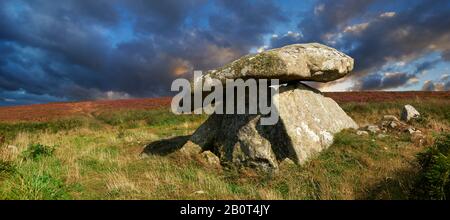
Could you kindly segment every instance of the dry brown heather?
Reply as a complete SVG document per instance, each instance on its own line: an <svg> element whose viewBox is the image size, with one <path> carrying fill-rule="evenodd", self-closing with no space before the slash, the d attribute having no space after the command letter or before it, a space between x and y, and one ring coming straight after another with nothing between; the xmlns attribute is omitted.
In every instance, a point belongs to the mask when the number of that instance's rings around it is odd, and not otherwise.
<svg viewBox="0 0 450 220"><path fill-rule="evenodd" d="M205 120L207 116L173 116L161 102L145 108L116 107L99 108L86 114L68 114L48 120L46 114L40 113L39 120L24 118L21 114L33 115L34 107L40 112L55 104L26 107L0 108L0 135L0 199L398 199L407 198L418 170L415 155L431 143L436 135L450 129L450 93L416 93L412 96L384 100L368 98L359 100L365 94L376 97L397 97L399 93L346 93L326 94L334 97L348 114L360 125L375 123L385 114L399 115L402 106L408 103L416 107L425 117L413 125L425 133L427 141L424 147L413 142L408 134L390 134L386 137L368 136L358 136L350 130L339 133L331 147L303 166L285 165L275 174L258 173L249 169L230 169L219 170L208 167L199 160L189 160L177 154L151 156L142 160L139 155L145 145L156 140L190 134ZM362 102L349 102L347 97L354 97ZM14 110L23 113L5 116ZM14 116L22 122L11 121ZM119 101L123 107L125 101Z"/></svg>

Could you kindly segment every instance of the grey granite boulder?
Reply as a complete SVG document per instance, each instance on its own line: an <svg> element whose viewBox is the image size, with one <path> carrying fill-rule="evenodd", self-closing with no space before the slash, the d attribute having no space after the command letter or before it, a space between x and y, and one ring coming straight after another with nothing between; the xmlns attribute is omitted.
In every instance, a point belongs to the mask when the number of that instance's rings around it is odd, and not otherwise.
<svg viewBox="0 0 450 220"><path fill-rule="evenodd" d="M411 119L415 119L420 117L420 114L413 106L409 105L405 105L402 110L401 117L402 120L407 122L411 120Z"/></svg>
<svg viewBox="0 0 450 220"><path fill-rule="evenodd" d="M195 83L202 83L213 87L217 83L226 84L227 80L244 79L277 79L282 83L278 93L274 94L275 108L279 116L278 122L273 125L262 125L260 121L268 116L260 113L254 114L213 114L205 121L183 145L178 151L188 154L202 154L217 162L213 154L219 158L221 165L229 164L256 167L266 170L277 169L282 161L292 161L297 164L302 164L312 157L333 144L334 134L348 128L358 128L357 124L346 114L334 100L323 96L319 91L299 82L303 81L329 82L345 76L353 70L354 60L345 54L327 46L315 43L308 44L294 44L283 47L245 56L221 68L209 71L195 79L191 84L194 95L200 92L204 95L209 91L194 91L202 87ZM246 97L251 93L245 93L247 103L253 97ZM242 98L235 95L232 99Z"/></svg>

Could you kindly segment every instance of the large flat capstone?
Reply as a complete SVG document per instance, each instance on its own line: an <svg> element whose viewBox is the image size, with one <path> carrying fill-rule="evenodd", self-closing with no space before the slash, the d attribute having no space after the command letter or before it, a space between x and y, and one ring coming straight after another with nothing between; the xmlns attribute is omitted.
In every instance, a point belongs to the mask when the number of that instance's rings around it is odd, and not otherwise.
<svg viewBox="0 0 450 220"><path fill-rule="evenodd" d="M310 43L308 44L295 44L262 52L257 54L249 55L243 57L227 65L216 70L209 71L201 77L205 83L209 83L213 79L217 79L224 83L226 82L226 79L236 79L240 78L244 79L251 78L279 79L281 82L296 81L306 81L327 82L335 80L343 77L353 70L354 60L345 54L333 48L317 43ZM199 79L192 79L195 81L201 80Z"/></svg>

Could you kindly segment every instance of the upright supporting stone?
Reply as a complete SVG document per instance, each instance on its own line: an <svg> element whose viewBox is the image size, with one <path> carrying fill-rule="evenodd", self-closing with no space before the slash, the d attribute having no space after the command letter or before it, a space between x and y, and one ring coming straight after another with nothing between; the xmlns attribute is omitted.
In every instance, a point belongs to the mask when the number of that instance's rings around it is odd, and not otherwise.
<svg viewBox="0 0 450 220"><path fill-rule="evenodd" d="M300 165L312 156L332 145L334 134L346 128L358 128L357 124L343 111L335 101L330 98L325 97L317 91L301 83L297 83L285 87L281 87L278 96L279 103L276 107L279 113L280 119L277 124L269 126L260 125L259 121L262 115L222 115L214 114L209 117L206 122L197 129L186 146L192 148L192 144L196 145L203 150L209 150L217 154L223 163L230 163L247 166L258 167L265 169L277 168L279 162L287 157Z"/></svg>

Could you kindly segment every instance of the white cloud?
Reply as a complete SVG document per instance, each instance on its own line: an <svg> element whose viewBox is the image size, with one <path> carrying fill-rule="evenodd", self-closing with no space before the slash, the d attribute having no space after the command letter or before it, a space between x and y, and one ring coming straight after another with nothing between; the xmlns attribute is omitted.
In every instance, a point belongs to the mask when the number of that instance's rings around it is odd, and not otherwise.
<svg viewBox="0 0 450 220"><path fill-rule="evenodd" d="M378 17L383 18L390 18L395 16L396 14L396 12L385 12L379 15L381 16Z"/></svg>
<svg viewBox="0 0 450 220"><path fill-rule="evenodd" d="M122 99L128 99L132 97L127 93L123 92L110 91L108 91L104 93L104 97L101 98L111 99L109 100Z"/></svg>
<svg viewBox="0 0 450 220"><path fill-rule="evenodd" d="M348 26L344 29L344 33L359 33L363 31L368 27L370 23L368 22L363 23L354 25Z"/></svg>
<svg viewBox="0 0 450 220"><path fill-rule="evenodd" d="M354 86L355 82L353 79L348 79L342 78L335 81L327 83L321 83L316 86L320 91L325 92L334 92L351 91L351 88Z"/></svg>
<svg viewBox="0 0 450 220"><path fill-rule="evenodd" d="M414 77L410 79L409 79L407 83L407 84L411 84L410 85L419 83L419 79L415 77Z"/></svg>
<svg viewBox="0 0 450 220"><path fill-rule="evenodd" d="M288 31L286 35L284 36L297 37L301 37L301 34L297 32Z"/></svg>
<svg viewBox="0 0 450 220"><path fill-rule="evenodd" d="M314 14L317 15L321 13L325 8L325 5L323 4L319 4L321 5L317 5L314 9Z"/></svg>
<svg viewBox="0 0 450 220"><path fill-rule="evenodd" d="M256 49L258 50L255 50L259 53L260 53L266 50L267 48L268 50L268 46L267 45L263 45L265 46L262 46Z"/></svg>
<svg viewBox="0 0 450 220"><path fill-rule="evenodd" d="M395 65L401 67L406 65L406 62L404 61L399 61L394 64Z"/></svg>

